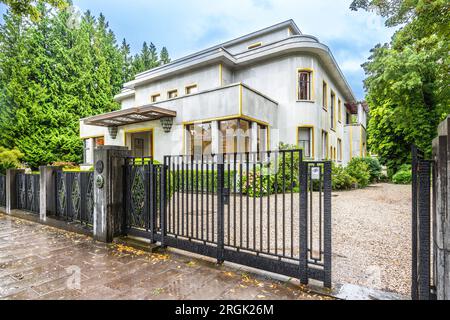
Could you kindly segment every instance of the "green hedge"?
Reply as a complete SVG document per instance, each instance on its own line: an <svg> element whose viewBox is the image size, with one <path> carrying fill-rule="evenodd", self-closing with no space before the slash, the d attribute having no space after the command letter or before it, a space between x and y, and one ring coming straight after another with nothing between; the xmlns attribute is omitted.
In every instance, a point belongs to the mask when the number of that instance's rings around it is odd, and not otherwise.
<svg viewBox="0 0 450 320"><path fill-rule="evenodd" d="M411 165L407 164L405 164L399 167L401 168L393 175L392 180L395 184L410 184L412 181L412 172Z"/></svg>

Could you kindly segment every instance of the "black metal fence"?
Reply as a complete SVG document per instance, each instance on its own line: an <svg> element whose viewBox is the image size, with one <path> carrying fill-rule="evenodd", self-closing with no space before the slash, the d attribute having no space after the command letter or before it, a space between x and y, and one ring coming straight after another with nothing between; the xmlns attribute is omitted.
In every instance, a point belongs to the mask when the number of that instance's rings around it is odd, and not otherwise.
<svg viewBox="0 0 450 320"><path fill-rule="evenodd" d="M433 298L432 290L434 287L432 274L431 235L431 186L433 165L433 161L426 160L423 153L414 146L412 148L412 276L411 295L413 300L429 300Z"/></svg>
<svg viewBox="0 0 450 320"><path fill-rule="evenodd" d="M2 207L6 207L6 176L0 174L0 206Z"/></svg>
<svg viewBox="0 0 450 320"><path fill-rule="evenodd" d="M28 211L35 214L39 214L40 208L40 175L36 174L31 174L19 173L16 175L17 209Z"/></svg>
<svg viewBox="0 0 450 320"><path fill-rule="evenodd" d="M56 174L56 190L57 190L55 199L56 203L56 209L55 216L66 221L76 222L91 228L93 223L94 199L94 172L68 172L58 171Z"/></svg>
<svg viewBox="0 0 450 320"><path fill-rule="evenodd" d="M303 162L301 150L258 153L242 153L196 157L188 156L165 156L164 165L143 165L128 161L126 171L126 233L143 236L161 242L162 246L169 246L216 258L219 262L228 261L298 278L305 284L309 278L323 281L325 286L331 287L331 162Z"/></svg>

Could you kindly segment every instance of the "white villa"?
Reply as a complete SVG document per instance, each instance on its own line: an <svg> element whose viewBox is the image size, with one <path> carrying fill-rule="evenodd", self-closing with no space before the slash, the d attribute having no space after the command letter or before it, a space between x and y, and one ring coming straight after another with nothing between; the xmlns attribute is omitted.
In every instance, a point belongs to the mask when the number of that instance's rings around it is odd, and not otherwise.
<svg viewBox="0 0 450 320"><path fill-rule="evenodd" d="M124 84L123 89L115 98L121 105L121 110L80 120L80 136L84 141L84 162L88 165L93 163L93 149L101 144L127 146L135 157L151 156L158 161L163 161L164 155L173 155L199 153L209 154L275 150L280 142L295 145L303 149L306 159L317 160L329 159L345 165L352 157L366 156L366 124L367 106L357 102L351 89L328 47L312 36L302 34L294 21L289 20L221 44L136 75L134 80Z"/></svg>

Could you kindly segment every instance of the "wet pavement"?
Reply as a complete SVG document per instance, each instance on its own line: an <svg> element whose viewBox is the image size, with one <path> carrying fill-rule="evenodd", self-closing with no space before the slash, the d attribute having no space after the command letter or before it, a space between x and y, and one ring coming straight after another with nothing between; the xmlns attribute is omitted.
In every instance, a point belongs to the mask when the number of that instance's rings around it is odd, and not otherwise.
<svg viewBox="0 0 450 320"><path fill-rule="evenodd" d="M50 227L0 214L0 299L181 299L254 299L258 300L273 299L280 300L319 299L328 299L328 297L316 294L292 281L278 281L260 274L254 274L243 268L226 265L218 266L214 262L172 252L149 253L120 243L105 244L94 241L89 237L60 230Z"/></svg>

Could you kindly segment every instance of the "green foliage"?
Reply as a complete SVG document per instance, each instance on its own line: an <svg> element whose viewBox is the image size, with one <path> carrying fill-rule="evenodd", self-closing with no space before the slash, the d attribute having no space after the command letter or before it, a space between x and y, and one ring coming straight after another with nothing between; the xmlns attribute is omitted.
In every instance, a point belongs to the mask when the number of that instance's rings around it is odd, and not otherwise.
<svg viewBox="0 0 450 320"><path fill-rule="evenodd" d="M112 99L120 91L123 83L131 79L134 71L134 59L131 55L129 46L124 40L120 48L104 16L95 17L88 11L79 17L75 16L73 8L68 7L58 10L50 8L40 1L35 7L41 17L34 22L8 11L4 16L4 21L0 28L0 145L9 149L18 148L24 155L24 161L32 168L57 161L80 163L82 159L82 142L79 137L79 119L98 114L116 110L120 107ZM143 67L150 68L159 64L155 46L149 46L143 54L137 55L136 59L144 62Z"/></svg>
<svg viewBox="0 0 450 320"><path fill-rule="evenodd" d="M42 12L37 8L37 3L46 3L54 7L61 9L67 7L69 1L61 0L42 0L38 1L34 0L0 0L0 1L8 6L14 14L28 16L34 21L37 21L41 16Z"/></svg>
<svg viewBox="0 0 450 320"><path fill-rule="evenodd" d="M369 157L365 157L361 159L368 165L368 167L370 175L370 180L371 182L375 182L379 180L381 176L382 167L377 158Z"/></svg>
<svg viewBox="0 0 450 320"><path fill-rule="evenodd" d="M431 141L436 136L438 123L450 113L450 84L448 75L450 71L450 41L450 2L446 0L390 0L385 1L369 0L354 0L351 9L375 10L387 19L388 27L406 23L393 37L390 44L378 45L374 48L368 62L363 65L366 73L365 87L367 91L366 99L370 107L370 118L368 126L368 143L371 150L379 155L381 163L386 165L395 173L401 164L410 161L410 145L414 143L429 156L431 155Z"/></svg>
<svg viewBox="0 0 450 320"><path fill-rule="evenodd" d="M392 180L395 184L410 184L412 181L412 174L411 165L407 164L405 164L400 167L399 171L398 171L393 175Z"/></svg>
<svg viewBox="0 0 450 320"><path fill-rule="evenodd" d="M50 165L53 166L61 167L65 170L75 170L79 168L76 163L71 162L57 161L55 162L54 162Z"/></svg>
<svg viewBox="0 0 450 320"><path fill-rule="evenodd" d="M16 168L20 166L20 160L23 156L23 155L19 150L15 149L9 150L0 146L0 173L5 174L6 170L9 169Z"/></svg>
<svg viewBox="0 0 450 320"><path fill-rule="evenodd" d="M365 161L361 158L353 158L349 163L346 168L346 170L350 176L351 176L355 179L358 184L359 187L362 188L366 187L370 182L370 174L369 167Z"/></svg>
<svg viewBox="0 0 450 320"><path fill-rule="evenodd" d="M342 166L332 163L332 189L335 190L346 190L351 189L354 184L358 182L357 181L354 177L352 177L347 169Z"/></svg>

